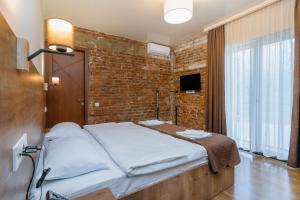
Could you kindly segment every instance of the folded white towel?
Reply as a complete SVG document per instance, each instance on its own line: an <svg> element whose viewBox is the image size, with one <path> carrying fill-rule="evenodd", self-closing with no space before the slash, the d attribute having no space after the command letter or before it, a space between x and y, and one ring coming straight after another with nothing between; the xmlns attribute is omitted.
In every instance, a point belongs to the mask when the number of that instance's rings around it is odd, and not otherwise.
<svg viewBox="0 0 300 200"><path fill-rule="evenodd" d="M160 125L166 123L164 121L156 120L157 119L153 120L140 121L137 123L147 126L153 126Z"/></svg>
<svg viewBox="0 0 300 200"><path fill-rule="evenodd" d="M189 129L184 131L178 132L175 133L178 134L178 135L192 139L200 139L205 138L211 136L212 136L212 134L204 131L203 130L199 130Z"/></svg>

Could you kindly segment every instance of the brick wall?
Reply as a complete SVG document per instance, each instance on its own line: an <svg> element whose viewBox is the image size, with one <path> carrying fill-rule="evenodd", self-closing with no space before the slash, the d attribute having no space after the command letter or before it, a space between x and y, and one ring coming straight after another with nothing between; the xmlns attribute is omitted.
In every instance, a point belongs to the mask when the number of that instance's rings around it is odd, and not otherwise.
<svg viewBox="0 0 300 200"><path fill-rule="evenodd" d="M81 48L86 49L88 53L89 77L89 86L88 97L89 101L88 112L88 123L97 123L113 121L133 121L156 118L156 89L167 91L172 89L171 63L169 58L161 57L151 57L147 55L146 45L140 42L83 29L77 28L75 32L75 46ZM171 112L171 100L169 92L163 92L160 96L159 101L161 109L160 114L161 119L170 120ZM95 107L94 103L99 102L101 107Z"/></svg>
<svg viewBox="0 0 300 200"><path fill-rule="evenodd" d="M159 98L160 109L159 116L161 120L171 120L175 121L175 94L170 91L175 90L179 90L179 77L183 75L201 72L202 90L198 94L191 95L180 93L178 95L179 112L178 121L179 125L201 129L205 128L206 73L206 36L198 38L194 40L185 42L175 47L171 58L152 56L148 56L147 51L146 44L144 43L120 37L113 36L80 28L76 28L75 35L75 47L86 49L88 53L89 79L89 86L88 97L89 101L88 110L88 123L97 123L113 121L135 121L156 118L156 91L160 89ZM94 107L94 102L100 102L100 107Z"/></svg>
<svg viewBox="0 0 300 200"><path fill-rule="evenodd" d="M195 94L178 93L178 119L178 124L182 126L200 129L205 129L205 105L206 99L207 77L207 38L205 35L194 40L185 42L174 48L174 56L172 64L172 76L173 84L176 90L180 90L180 76L189 74L200 73L201 77L201 88L200 92Z"/></svg>

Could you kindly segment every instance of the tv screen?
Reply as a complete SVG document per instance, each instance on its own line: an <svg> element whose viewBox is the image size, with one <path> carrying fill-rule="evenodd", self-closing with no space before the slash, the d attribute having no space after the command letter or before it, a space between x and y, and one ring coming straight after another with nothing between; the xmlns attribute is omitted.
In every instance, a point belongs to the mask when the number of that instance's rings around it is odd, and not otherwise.
<svg viewBox="0 0 300 200"><path fill-rule="evenodd" d="M180 79L180 90L183 91L200 91L201 87L201 82L200 73L196 74L181 76Z"/></svg>

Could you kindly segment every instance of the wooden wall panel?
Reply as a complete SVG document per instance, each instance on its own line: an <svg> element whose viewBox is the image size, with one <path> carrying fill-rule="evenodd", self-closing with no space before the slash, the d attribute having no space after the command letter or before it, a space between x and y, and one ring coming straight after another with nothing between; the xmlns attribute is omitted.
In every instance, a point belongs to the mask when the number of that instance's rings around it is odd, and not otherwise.
<svg viewBox="0 0 300 200"><path fill-rule="evenodd" d="M23 133L27 133L29 145L35 145L40 144L42 137L43 120L44 116L43 111L44 102L43 81L43 77L39 75L35 67L31 64L29 72L20 72L16 70L16 38L1 13L0 14L0 200L20 200L25 199L26 188L30 177L32 168L30 160L26 158L23 160L18 171L14 173L12 171L11 148L17 141L21 137Z"/></svg>

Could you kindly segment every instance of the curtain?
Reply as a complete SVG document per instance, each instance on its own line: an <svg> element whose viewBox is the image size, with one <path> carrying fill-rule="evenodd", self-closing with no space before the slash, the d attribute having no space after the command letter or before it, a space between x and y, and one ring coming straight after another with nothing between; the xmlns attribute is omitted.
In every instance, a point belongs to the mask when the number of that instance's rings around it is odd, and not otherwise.
<svg viewBox="0 0 300 200"><path fill-rule="evenodd" d="M300 167L300 113L300 1L298 0L297 0L295 8L295 55L294 76L294 93L293 100L292 121L291 137L290 144L290 148L289 153L288 164L293 167Z"/></svg>
<svg viewBox="0 0 300 200"><path fill-rule="evenodd" d="M227 124L227 134L235 140L240 148L254 152L259 152L268 157L273 157L286 161L288 157L291 129L292 100L293 92L294 46L294 17L293 17L295 2L294 0L283 0L270 6L230 23L225 26L225 40L226 44L225 51L225 105Z"/></svg>
<svg viewBox="0 0 300 200"><path fill-rule="evenodd" d="M224 26L219 27L208 32L208 50L207 54L208 58L208 82L207 95L206 126L206 130L212 132L221 134L226 135L225 105L225 99L224 76L224 66L225 44L225 33Z"/></svg>

